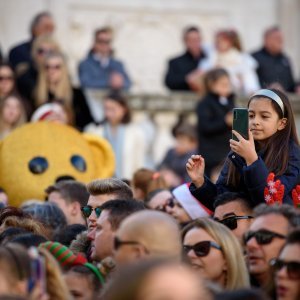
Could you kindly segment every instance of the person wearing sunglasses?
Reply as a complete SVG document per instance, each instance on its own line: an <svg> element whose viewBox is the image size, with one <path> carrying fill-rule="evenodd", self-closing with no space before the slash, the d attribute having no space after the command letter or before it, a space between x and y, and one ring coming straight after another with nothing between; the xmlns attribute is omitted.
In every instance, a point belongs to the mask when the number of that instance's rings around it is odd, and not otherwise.
<svg viewBox="0 0 300 300"><path fill-rule="evenodd" d="M180 261L181 257L181 245L179 228L177 222L170 216L162 212L146 210L134 214L125 219L122 223L116 234L114 245L114 256L117 266L118 267L125 266L137 261L141 261L154 258L164 258L177 261Z"/></svg>
<svg viewBox="0 0 300 300"><path fill-rule="evenodd" d="M254 213L255 219L251 225L248 232L244 236L244 240L248 263L249 272L251 276L252 286L258 286L265 290L268 294L272 295L273 291L270 284L272 280L272 276L269 264L270 260L278 257L280 252L286 241L286 237L291 230L296 227L297 223L296 217L297 217L295 210L290 206L284 204L280 206L267 206L266 204L262 204L254 209Z"/></svg>
<svg viewBox="0 0 300 300"><path fill-rule="evenodd" d="M7 63L0 63L0 99L1 101L7 97L15 92L15 75L13 70L11 66Z"/></svg>
<svg viewBox="0 0 300 300"><path fill-rule="evenodd" d="M237 240L228 228L208 218L200 218L191 222L183 229L182 236L184 257L194 270L202 277L219 285L226 290L232 290L250 287L249 278L241 247Z"/></svg>
<svg viewBox="0 0 300 300"><path fill-rule="evenodd" d="M91 260L99 262L108 257L112 257L113 253L113 248L114 238L119 227L121 223L125 218L134 213L144 209L144 204L135 200L123 200L116 199L105 202L100 208L100 215L96 223L96 229L89 236L91 239Z"/></svg>
<svg viewBox="0 0 300 300"><path fill-rule="evenodd" d="M300 299L300 228L299 228L289 234L287 238L286 243L280 254L278 258L270 261L271 268L273 272L276 286L276 292L277 300L296 300Z"/></svg>
<svg viewBox="0 0 300 300"><path fill-rule="evenodd" d="M232 232L238 239L243 246L243 236L253 221L253 211L250 205L250 202L240 194L231 192L227 192L220 195L215 199L214 206L214 220L221 223L230 229Z"/></svg>

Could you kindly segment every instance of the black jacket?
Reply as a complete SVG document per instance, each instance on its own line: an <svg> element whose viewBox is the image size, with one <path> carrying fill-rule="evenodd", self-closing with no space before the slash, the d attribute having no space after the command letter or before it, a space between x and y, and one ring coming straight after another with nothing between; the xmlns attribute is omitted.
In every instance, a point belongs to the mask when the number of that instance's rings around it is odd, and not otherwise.
<svg viewBox="0 0 300 300"><path fill-rule="evenodd" d="M293 77L291 65L289 60L287 56L282 53L275 55L270 54L264 47L262 49L252 54L258 63L257 74L262 88L266 88L271 84L277 82L281 84L286 91L290 92L294 92L295 86L295 82Z"/></svg>
<svg viewBox="0 0 300 300"><path fill-rule="evenodd" d="M233 109L234 105L234 96L232 95L228 97L228 103L224 105L220 103L218 94L208 93L197 105L196 110L198 121L198 128L199 152L205 159L207 166L212 167L218 165L223 161L230 149L229 144L229 140L231 137L231 129L225 124L224 118L227 113Z"/></svg>
<svg viewBox="0 0 300 300"><path fill-rule="evenodd" d="M186 75L188 74L197 68L200 61L202 59L206 57L206 55L202 52L199 58L196 58L192 56L189 52L187 52L182 55L173 59L172 58L169 62L167 73L165 79L165 83L168 88L172 90L190 90L190 88L185 79Z"/></svg>
<svg viewBox="0 0 300 300"><path fill-rule="evenodd" d="M28 41L23 43L16 46L10 50L9 55L9 61L15 70L17 66L17 65L21 63L23 63L30 64L32 60L31 57L32 40L30 40Z"/></svg>

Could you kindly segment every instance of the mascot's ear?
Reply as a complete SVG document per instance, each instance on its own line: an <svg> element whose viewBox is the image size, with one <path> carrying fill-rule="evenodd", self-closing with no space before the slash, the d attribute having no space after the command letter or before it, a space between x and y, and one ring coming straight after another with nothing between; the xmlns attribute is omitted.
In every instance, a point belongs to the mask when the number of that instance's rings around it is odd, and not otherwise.
<svg viewBox="0 0 300 300"><path fill-rule="evenodd" d="M113 150L111 146L107 140L103 138L91 134L85 133L82 135L89 144L91 150L92 150L96 171L96 177L101 178L107 178L113 176L115 169L115 159Z"/></svg>

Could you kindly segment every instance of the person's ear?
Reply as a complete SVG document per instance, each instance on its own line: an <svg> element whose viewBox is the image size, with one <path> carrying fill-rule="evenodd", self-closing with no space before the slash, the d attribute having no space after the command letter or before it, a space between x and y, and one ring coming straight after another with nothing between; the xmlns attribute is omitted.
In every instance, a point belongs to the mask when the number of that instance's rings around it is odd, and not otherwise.
<svg viewBox="0 0 300 300"><path fill-rule="evenodd" d="M279 120L278 130L283 130L286 126L288 121L287 118L283 118Z"/></svg>
<svg viewBox="0 0 300 300"><path fill-rule="evenodd" d="M72 202L71 205L71 213L73 216L79 214L77 213L81 214L81 208L79 202L75 201L76 202Z"/></svg>

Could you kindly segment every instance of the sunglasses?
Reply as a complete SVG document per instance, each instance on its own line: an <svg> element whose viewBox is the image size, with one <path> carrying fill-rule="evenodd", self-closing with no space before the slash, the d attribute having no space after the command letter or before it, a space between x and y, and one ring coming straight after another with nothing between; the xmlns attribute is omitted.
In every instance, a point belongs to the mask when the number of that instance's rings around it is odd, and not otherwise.
<svg viewBox="0 0 300 300"><path fill-rule="evenodd" d="M177 200L173 197L167 199L165 204L157 207L156 206L155 210L160 210L158 211L166 212L166 208L167 206L171 208L174 208L176 204L177 205L180 207L182 206L176 201Z"/></svg>
<svg viewBox="0 0 300 300"><path fill-rule="evenodd" d="M12 76L0 76L0 81L6 81L4 80L9 81L13 80L13 77Z"/></svg>
<svg viewBox="0 0 300 300"><path fill-rule="evenodd" d="M96 38L96 42L99 44L104 44L108 45L111 44L111 40L97 39Z"/></svg>
<svg viewBox="0 0 300 300"><path fill-rule="evenodd" d="M121 240L117 237L115 237L114 240L114 250L118 250L122 245L138 245L141 243L134 241L123 241Z"/></svg>
<svg viewBox="0 0 300 300"><path fill-rule="evenodd" d="M220 246L216 243L212 241L202 241L198 243L195 243L197 244L191 246L189 245L185 245L183 246L183 250L186 255L192 250L194 251L197 257L204 257L208 255L210 251L211 247L215 248L219 250L222 250L221 246Z"/></svg>
<svg viewBox="0 0 300 300"><path fill-rule="evenodd" d="M47 65L45 66L46 70L48 70L52 69L57 70L61 69L61 65Z"/></svg>
<svg viewBox="0 0 300 300"><path fill-rule="evenodd" d="M39 55L44 55L53 53L53 50L51 49L39 48L38 47L37 52Z"/></svg>
<svg viewBox="0 0 300 300"><path fill-rule="evenodd" d="M300 279L300 262L292 261L288 262L278 259L275 258L270 261L270 265L273 271L273 272L277 272L281 270L284 267L286 267L287 272L289 279L296 280Z"/></svg>
<svg viewBox="0 0 300 300"><path fill-rule="evenodd" d="M87 218L91 215L93 210L94 210L97 217L97 219L100 215L102 210L101 209L99 206L94 208L92 206L88 205L81 207L81 210L84 217Z"/></svg>
<svg viewBox="0 0 300 300"><path fill-rule="evenodd" d="M220 223L221 223L227 227L231 230L232 230L236 229L238 225L237 220L246 219L251 219L254 217L252 216L231 216L221 220L216 219L214 220Z"/></svg>
<svg viewBox="0 0 300 300"><path fill-rule="evenodd" d="M286 236L281 234L266 230L261 230L257 231L250 231L244 234L244 243L247 244L249 240L255 237L256 241L259 245L263 245L270 244L275 237L282 239L285 239L286 237Z"/></svg>

